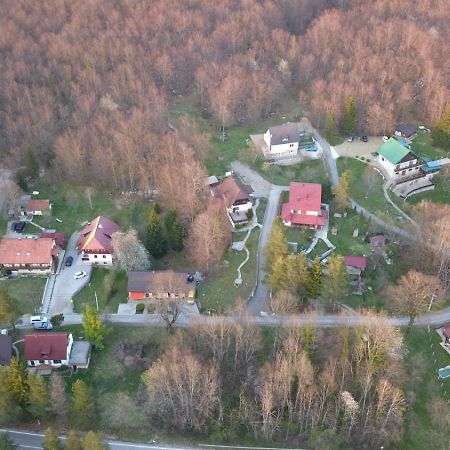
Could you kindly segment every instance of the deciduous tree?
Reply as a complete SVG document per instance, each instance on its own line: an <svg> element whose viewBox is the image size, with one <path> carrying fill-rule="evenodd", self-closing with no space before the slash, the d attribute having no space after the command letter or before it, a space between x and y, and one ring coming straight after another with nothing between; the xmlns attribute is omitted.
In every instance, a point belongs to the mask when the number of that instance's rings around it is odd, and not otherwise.
<svg viewBox="0 0 450 450"><path fill-rule="evenodd" d="M29 394L28 399L28 404L27 408L32 417L38 420L42 420L48 416L49 410L49 402L48 389L44 379L39 375L33 374L29 374L28 377Z"/></svg>
<svg viewBox="0 0 450 450"><path fill-rule="evenodd" d="M337 141L337 132L335 115L333 112L329 112L327 118L327 123L325 132L325 136L330 145L336 145Z"/></svg>
<svg viewBox="0 0 450 450"><path fill-rule="evenodd" d="M328 263L326 275L323 276L322 281L322 296L329 302L331 307L335 308L337 302L342 301L349 291L349 282L348 275L343 257L339 255L331 255L328 259Z"/></svg>
<svg viewBox="0 0 450 450"><path fill-rule="evenodd" d="M292 313L297 309L298 303L295 297L291 292L285 290L281 290L273 294L270 300L270 304L272 311L276 314L287 314Z"/></svg>
<svg viewBox="0 0 450 450"><path fill-rule="evenodd" d="M24 406L27 404L29 396L29 388L27 376L24 365L14 357L12 357L8 372L8 380L9 388L13 394L16 400L19 405Z"/></svg>
<svg viewBox="0 0 450 450"><path fill-rule="evenodd" d="M277 217L273 223L269 240L264 250L266 258L266 269L269 273L272 266L279 257L286 257L289 252L285 230L284 225L280 217Z"/></svg>
<svg viewBox="0 0 450 450"><path fill-rule="evenodd" d="M353 96L350 96L345 106L342 118L341 127L342 134L345 136L350 136L355 134L357 130L357 113L355 100Z"/></svg>
<svg viewBox="0 0 450 450"><path fill-rule="evenodd" d="M106 336L110 333L110 329L104 324L96 311L94 311L90 305L86 305L83 314L83 327L85 334L87 340L100 350L104 349L104 344L103 342Z"/></svg>
<svg viewBox="0 0 450 450"><path fill-rule="evenodd" d="M337 184L333 189L333 193L335 197L336 207L337 209L342 210L346 209L351 207L350 188L351 175L350 171L346 171L340 175L339 180Z"/></svg>
<svg viewBox="0 0 450 450"><path fill-rule="evenodd" d="M316 257L313 262L309 271L308 278L308 282L307 287L309 295L313 298L316 298L319 294L321 290L322 276L322 268L319 257Z"/></svg>
<svg viewBox="0 0 450 450"><path fill-rule="evenodd" d="M56 372L52 372L50 379L50 387L49 391L50 401L50 407L52 412L61 422L65 423L67 418L68 410L68 403L66 391L64 382L60 374Z"/></svg>
<svg viewBox="0 0 450 450"><path fill-rule="evenodd" d="M67 435L66 445L64 450L82 450L81 443L80 439L77 434L75 430L69 430L68 434Z"/></svg>
<svg viewBox="0 0 450 450"><path fill-rule="evenodd" d="M107 450L109 447L103 443L101 437L96 433L92 431L88 431L90 432L86 433L82 440L82 450Z"/></svg>
<svg viewBox="0 0 450 450"><path fill-rule="evenodd" d="M436 146L441 147L446 149L450 149L450 104L446 110L442 117L438 120L432 132L433 144Z"/></svg>
<svg viewBox="0 0 450 450"><path fill-rule="evenodd" d="M72 387L71 419L77 428L85 430L91 427L94 420L94 410L95 406L90 392L84 381L79 379L75 381Z"/></svg>
<svg viewBox="0 0 450 450"><path fill-rule="evenodd" d="M50 427L45 430L45 432L43 446L43 450L60 450L61 448L60 442L54 430Z"/></svg>
<svg viewBox="0 0 450 450"><path fill-rule="evenodd" d="M116 260L116 264L119 269L128 272L134 270L144 270L150 268L150 264L148 252L142 243L138 239L137 233L133 228L125 232L117 232L112 235L112 243Z"/></svg>
<svg viewBox="0 0 450 450"><path fill-rule="evenodd" d="M0 368L0 425L3 426L13 425L20 415L22 411L22 409L20 405L17 401L14 393L10 387L9 374L9 367L5 366Z"/></svg>

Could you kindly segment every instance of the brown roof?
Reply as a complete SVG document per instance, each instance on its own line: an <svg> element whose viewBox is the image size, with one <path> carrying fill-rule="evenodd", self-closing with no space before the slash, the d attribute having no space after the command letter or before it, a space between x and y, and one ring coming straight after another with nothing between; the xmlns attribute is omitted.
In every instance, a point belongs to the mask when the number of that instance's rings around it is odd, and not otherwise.
<svg viewBox="0 0 450 450"><path fill-rule="evenodd" d="M120 229L116 223L107 218L102 216L98 216L83 229L78 244L79 251L83 251L87 253L102 253L113 254L112 235Z"/></svg>
<svg viewBox="0 0 450 450"><path fill-rule="evenodd" d="M0 264L47 264L51 262L52 248L54 242L52 238L16 238L18 239L8 238L0 240Z"/></svg>
<svg viewBox="0 0 450 450"><path fill-rule="evenodd" d="M53 333L37 333L25 335L25 358L27 361L32 360L64 360L67 356L67 348L69 333L57 332Z"/></svg>
<svg viewBox="0 0 450 450"><path fill-rule="evenodd" d="M46 199L34 199L28 201L26 206L26 210L29 211L42 211L46 210L50 208L50 200Z"/></svg>
<svg viewBox="0 0 450 450"><path fill-rule="evenodd" d="M12 354L12 339L10 336L6 335L0 335L0 365L8 365L10 362Z"/></svg>
<svg viewBox="0 0 450 450"><path fill-rule="evenodd" d="M277 126L270 127L269 130L271 137L270 143L273 145L285 144L299 142L300 132L298 123L291 123L290 122Z"/></svg>
<svg viewBox="0 0 450 450"><path fill-rule="evenodd" d="M187 280L189 273L185 272L176 272L172 270L164 270L160 271L133 271L128 274L128 284L127 288L128 292L151 292L155 294L167 293L180 294L187 294L192 289L192 285Z"/></svg>
<svg viewBox="0 0 450 450"><path fill-rule="evenodd" d="M248 195L254 192L251 186L245 184L237 178L231 176L224 179L217 187L213 188L212 192L215 197L222 198L225 202L227 207L231 207L236 201L241 200L252 200Z"/></svg>
<svg viewBox="0 0 450 450"><path fill-rule="evenodd" d="M65 238L65 234L62 232L42 232L40 235L41 238L51 238L55 240L56 245L63 247Z"/></svg>

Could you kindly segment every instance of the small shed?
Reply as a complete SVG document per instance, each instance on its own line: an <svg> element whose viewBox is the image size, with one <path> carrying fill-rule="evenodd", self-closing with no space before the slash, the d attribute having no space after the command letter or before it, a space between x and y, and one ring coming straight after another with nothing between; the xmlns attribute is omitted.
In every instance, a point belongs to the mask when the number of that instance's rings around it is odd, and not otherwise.
<svg viewBox="0 0 450 450"><path fill-rule="evenodd" d="M404 123L400 123L395 127L394 134L397 136L408 139L413 139L416 135L418 130L415 126L408 124Z"/></svg>

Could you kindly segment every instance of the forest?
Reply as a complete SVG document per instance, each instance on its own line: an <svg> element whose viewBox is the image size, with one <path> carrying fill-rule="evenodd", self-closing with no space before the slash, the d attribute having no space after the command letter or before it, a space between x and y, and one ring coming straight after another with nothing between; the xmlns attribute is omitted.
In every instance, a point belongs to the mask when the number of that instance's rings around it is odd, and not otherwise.
<svg viewBox="0 0 450 450"><path fill-rule="evenodd" d="M208 0L156 0L151 2L90 0L71 2L64 0L34 2L5 0L0 22L0 57L3 65L0 83L0 145L3 163L14 169L23 165L27 151L36 154L41 167L48 168L53 176L77 183L92 182L116 190L157 188L175 209L183 191L192 196L181 212L191 220L199 211L204 171L201 158L208 149L203 135L190 124L175 130L168 128L168 108L177 96L192 96L200 112L218 127L254 123L268 116L288 97L302 102L316 126L324 126L329 112L340 119L345 104L350 97L356 101L359 129L367 133L383 133L397 121L412 119L432 125L441 117L449 101L450 45L450 12L447 0L271 0L226 0L219 2ZM177 183L173 182L174 166L177 173Z"/></svg>

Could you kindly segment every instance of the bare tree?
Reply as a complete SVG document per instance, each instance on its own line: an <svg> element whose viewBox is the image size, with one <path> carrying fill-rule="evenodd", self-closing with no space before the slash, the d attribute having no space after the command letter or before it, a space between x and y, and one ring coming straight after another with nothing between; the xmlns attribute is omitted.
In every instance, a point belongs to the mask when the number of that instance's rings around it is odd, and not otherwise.
<svg viewBox="0 0 450 450"><path fill-rule="evenodd" d="M131 229L126 232L117 232L112 235L112 243L116 260L117 267L121 270L128 272L132 270L141 269L141 270L150 268L150 264L148 252L142 243L138 240L137 232L133 229Z"/></svg>
<svg viewBox="0 0 450 450"><path fill-rule="evenodd" d="M171 331L173 330L173 327L182 311L182 307L180 301L163 299L158 299L157 303L157 307L156 309L163 321L167 324L167 328Z"/></svg>
<svg viewBox="0 0 450 450"><path fill-rule="evenodd" d="M270 301L270 305L273 312L277 314L285 314L294 312L298 304L298 303L294 295L288 291L284 290L280 290L273 295Z"/></svg>

